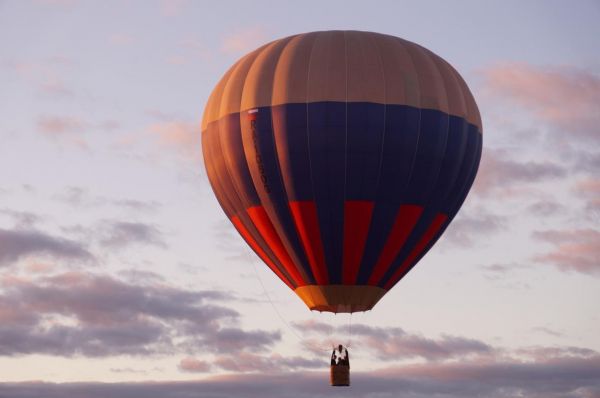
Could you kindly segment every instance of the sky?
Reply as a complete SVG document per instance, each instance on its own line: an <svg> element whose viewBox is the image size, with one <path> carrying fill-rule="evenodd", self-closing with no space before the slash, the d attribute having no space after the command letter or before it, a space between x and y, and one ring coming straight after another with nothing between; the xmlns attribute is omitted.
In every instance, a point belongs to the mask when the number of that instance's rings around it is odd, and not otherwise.
<svg viewBox="0 0 600 398"><path fill-rule="evenodd" d="M600 397L600 56L600 3L592 1L361 1L150 1L0 0L0 397L223 397L439 397ZM313 313L257 259L231 226L214 197L202 164L199 124L208 95L229 66L246 53L267 42L301 32L333 29L365 30L394 35L418 43L446 59L461 73L477 100L483 121L484 147L478 177L460 213L434 248L371 312L349 316ZM345 390L328 387L328 368L331 344L347 343L352 357L352 387Z"/></svg>

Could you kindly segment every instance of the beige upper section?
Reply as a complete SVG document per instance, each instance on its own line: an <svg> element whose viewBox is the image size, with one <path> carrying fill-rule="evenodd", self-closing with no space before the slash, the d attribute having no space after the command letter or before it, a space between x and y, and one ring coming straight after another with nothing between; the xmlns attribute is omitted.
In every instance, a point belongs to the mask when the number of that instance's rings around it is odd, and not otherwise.
<svg viewBox="0 0 600 398"><path fill-rule="evenodd" d="M459 73L443 59L417 44L392 36L369 32L353 31L324 31L301 34L274 41L244 56L226 72L213 91L206 105L202 125L203 131L209 123L225 115L259 107L291 103L303 103L324 101L365 102L406 105L440 111L465 118L482 130L480 114L472 94Z"/></svg>

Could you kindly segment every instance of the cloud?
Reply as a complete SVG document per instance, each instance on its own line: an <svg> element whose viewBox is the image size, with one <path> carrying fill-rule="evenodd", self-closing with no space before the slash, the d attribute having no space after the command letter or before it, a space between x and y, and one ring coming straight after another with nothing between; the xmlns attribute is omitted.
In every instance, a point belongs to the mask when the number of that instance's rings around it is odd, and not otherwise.
<svg viewBox="0 0 600 398"><path fill-rule="evenodd" d="M325 363L321 371L270 372L219 376L199 381L116 383L66 383L62 384L33 382L0 384L0 396L26 398L43 396L47 398L64 398L78 396L93 398L112 396L135 398L171 398L192 396L200 398L242 396L248 398L267 398L271 397L298 398L351 397L380 398L391 398L400 396L408 398L442 397L447 398L481 397L492 398L520 397L537 398L597 398L600 394L600 357L597 353L593 355L577 356L564 356L560 355L537 359L521 360L513 358L485 361L465 361L403 365L366 372L352 371L351 379L352 387L347 389L334 389L328 385L328 367Z"/></svg>
<svg viewBox="0 0 600 398"><path fill-rule="evenodd" d="M111 44L119 46L128 46L134 43L136 40L133 36L125 33L115 33L110 36L109 40Z"/></svg>
<svg viewBox="0 0 600 398"><path fill-rule="evenodd" d="M189 2L188 0L162 0L160 3L161 7L160 8L162 16L172 17L180 15L187 6Z"/></svg>
<svg viewBox="0 0 600 398"><path fill-rule="evenodd" d="M221 49L226 53L239 54L243 54L253 50L266 42L266 35L263 28L257 27L253 27L234 32L223 39Z"/></svg>
<svg viewBox="0 0 600 398"><path fill-rule="evenodd" d="M167 247L160 229L154 225L136 222L116 221L106 221L101 228L99 243L103 246L111 248L122 248L137 244L143 244L152 245L164 248Z"/></svg>
<svg viewBox="0 0 600 398"><path fill-rule="evenodd" d="M534 231L532 235L535 238L553 244L554 248L549 252L545 254L539 255L534 258L537 262L554 264L561 270L600 275L600 232L593 229L577 229L575 230L566 230L562 231L556 230Z"/></svg>
<svg viewBox="0 0 600 398"><path fill-rule="evenodd" d="M211 367L210 363L193 358L188 357L181 360L178 366L179 369L184 372L197 373L201 373L208 372Z"/></svg>
<svg viewBox="0 0 600 398"><path fill-rule="evenodd" d="M91 195L87 189L79 186L65 186L62 191L54 195L53 198L70 206L85 207L93 207L98 206L111 205L130 211L134 211L144 213L156 213L161 206L160 202L152 201L145 201L134 199L113 199L101 196Z"/></svg>
<svg viewBox="0 0 600 398"><path fill-rule="evenodd" d="M505 280L506 274L512 271L523 268L525 266L513 263L508 264L496 263L494 264L486 265L481 267L487 272L488 279L495 280Z"/></svg>
<svg viewBox="0 0 600 398"><path fill-rule="evenodd" d="M132 199L118 199L111 201L113 205L120 207L129 211L136 211L146 213L156 213L160 209L162 205L158 202L154 201L143 201Z"/></svg>
<svg viewBox="0 0 600 398"><path fill-rule="evenodd" d="M480 167L473 188L473 192L480 195L500 194L509 195L519 193L519 189L538 182L556 179L560 179L566 175L566 169L558 164L546 161L540 162L527 161L523 162L517 161L512 159L507 151L499 149L486 149L483 154Z"/></svg>
<svg viewBox="0 0 600 398"><path fill-rule="evenodd" d="M445 236L448 242L463 247L467 247L472 246L477 239L488 239L490 235L499 231L505 228L506 218L488 212L481 208L468 212L461 212L450 225L444 236Z"/></svg>
<svg viewBox="0 0 600 398"><path fill-rule="evenodd" d="M237 328L226 327L218 329L213 333L207 334L196 343L212 352L221 353L226 353L239 352L246 350L253 352L265 351L269 348L276 342L281 340L281 334L279 331L271 332L267 332L259 330L247 331Z"/></svg>
<svg viewBox="0 0 600 398"><path fill-rule="evenodd" d="M510 63L495 66L487 69L483 73L487 90L494 96L513 102L534 115L541 121L550 125L560 132L563 141L582 140L589 143L600 143L600 136L597 129L600 124L600 113L597 108L600 103L600 74L568 66L560 67L543 67L520 63Z"/></svg>
<svg viewBox="0 0 600 398"><path fill-rule="evenodd" d="M26 228L32 228L33 226L41 221L42 217L34 213L25 211L17 211L5 208L6 209L0 209L0 214L3 214L9 217L15 224L15 226L21 229Z"/></svg>
<svg viewBox="0 0 600 398"><path fill-rule="evenodd" d="M23 258L33 256L46 256L58 259L88 261L94 258L81 243L75 241L53 236L33 229L19 230L21 229L12 230L0 229L0 266L6 266Z"/></svg>
<svg viewBox="0 0 600 398"><path fill-rule="evenodd" d="M539 200L532 204L527 207L528 212L533 214L537 216L546 217L564 213L565 211L565 206L553 200L543 199L545 200Z"/></svg>
<svg viewBox="0 0 600 398"><path fill-rule="evenodd" d="M586 202L585 210L594 218L600 216L600 178L590 178L578 182L574 188L574 192L581 198L585 200Z"/></svg>
<svg viewBox="0 0 600 398"><path fill-rule="evenodd" d="M222 348L215 348L228 353L229 346L219 333L231 334L235 327L229 326L223 329L223 324L235 323L239 315L235 310L211 302L229 300L230 296L222 292L208 290L202 291L190 291L169 286L162 282L128 283L110 276L78 272L69 272L31 279L7 277L1 280L0 309L0 356L10 356L32 354L43 354L69 357L77 355L96 357L127 354L132 355L160 354L177 352L186 346L206 347L223 344ZM253 336L260 332L256 331L249 334Z"/></svg>
<svg viewBox="0 0 600 398"><path fill-rule="evenodd" d="M59 136L65 134L72 133L76 133L80 132L83 128L83 122L79 119L70 117L62 116L43 116L38 119L38 129L42 132L49 135L54 136Z"/></svg>
<svg viewBox="0 0 600 398"><path fill-rule="evenodd" d="M325 368L328 363L327 358L315 359L309 359L297 356L291 357L285 357L279 354L272 354L268 356L263 356L246 352L242 352L234 356L228 356L217 358L214 362L215 365L224 370L228 371L245 373L248 372L279 372L287 370L308 369Z"/></svg>
<svg viewBox="0 0 600 398"><path fill-rule="evenodd" d="M80 119L66 116L42 116L38 119L37 124L38 130L46 136L57 142L61 142L73 145L82 149L89 149L86 140L83 138L82 133L86 126Z"/></svg>
<svg viewBox="0 0 600 398"><path fill-rule="evenodd" d="M374 327L362 324L353 324L352 329L353 336L361 341L361 349L366 349L370 351L379 359L385 361L396 361L410 359L424 359L430 361L448 360L472 356L489 355L493 353L492 347L478 340L454 336L443 336L438 339L427 338L421 335L407 332L400 328L394 327ZM331 328L320 322L297 322L292 325L306 334L313 334L325 336L331 332ZM323 354L314 350L315 354Z"/></svg>
<svg viewBox="0 0 600 398"><path fill-rule="evenodd" d="M67 204L71 206L81 206L90 202L90 198L87 190L81 187L75 186L67 186L62 190L64 191L54 196L54 198Z"/></svg>
<svg viewBox="0 0 600 398"><path fill-rule="evenodd" d="M176 152L185 157L196 159L201 159L201 139L198 125L180 121L171 121L167 122L161 122L150 125L148 129L158 139L158 144L162 147Z"/></svg>
<svg viewBox="0 0 600 398"><path fill-rule="evenodd" d="M50 76L42 82L41 81L40 89L42 93L51 96L55 98L66 98L74 96L74 92L66 86L64 82L60 79L54 76Z"/></svg>

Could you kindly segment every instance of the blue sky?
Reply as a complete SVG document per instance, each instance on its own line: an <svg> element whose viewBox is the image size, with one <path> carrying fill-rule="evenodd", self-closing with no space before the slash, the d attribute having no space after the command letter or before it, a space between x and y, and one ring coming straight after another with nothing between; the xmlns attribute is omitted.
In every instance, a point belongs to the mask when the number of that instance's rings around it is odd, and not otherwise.
<svg viewBox="0 0 600 398"><path fill-rule="evenodd" d="M0 395L39 396L41 389L59 397L86 395L174 396L192 391L200 396L247 394L294 397L332 395L326 384L330 343L351 340L354 386L344 395L393 397L400 388L413 398L435 395L460 396L596 397L600 392L600 278L600 51L599 4L591 1L469 2L240 2L144 1L106 2L49 0L0 2L0 383ZM200 125L204 105L214 85L235 60L263 43L300 32L330 29L370 30L402 37L427 47L454 65L470 86L479 105L484 124L484 150L479 175L470 196L444 237L410 274L369 313L349 317L312 314L248 250L224 216L212 194L201 160Z"/></svg>

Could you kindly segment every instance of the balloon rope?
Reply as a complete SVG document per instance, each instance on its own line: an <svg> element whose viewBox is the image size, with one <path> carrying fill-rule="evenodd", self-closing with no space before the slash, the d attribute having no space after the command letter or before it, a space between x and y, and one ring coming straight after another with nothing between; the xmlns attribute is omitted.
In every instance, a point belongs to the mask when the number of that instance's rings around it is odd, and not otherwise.
<svg viewBox="0 0 600 398"><path fill-rule="evenodd" d="M254 273L260 284L263 290L263 292L269 302L277 315L282 322L295 337L299 340L301 344L310 349L316 351L329 351L329 348L324 348L311 345L306 342L291 326L284 318L279 311L271 299L263 282L259 275L255 265L255 259L253 255L245 251L246 257L249 257L254 271Z"/></svg>
<svg viewBox="0 0 600 398"><path fill-rule="evenodd" d="M347 347L350 348L352 344L352 317L353 313L350 313L349 324L349 335L348 340Z"/></svg>

